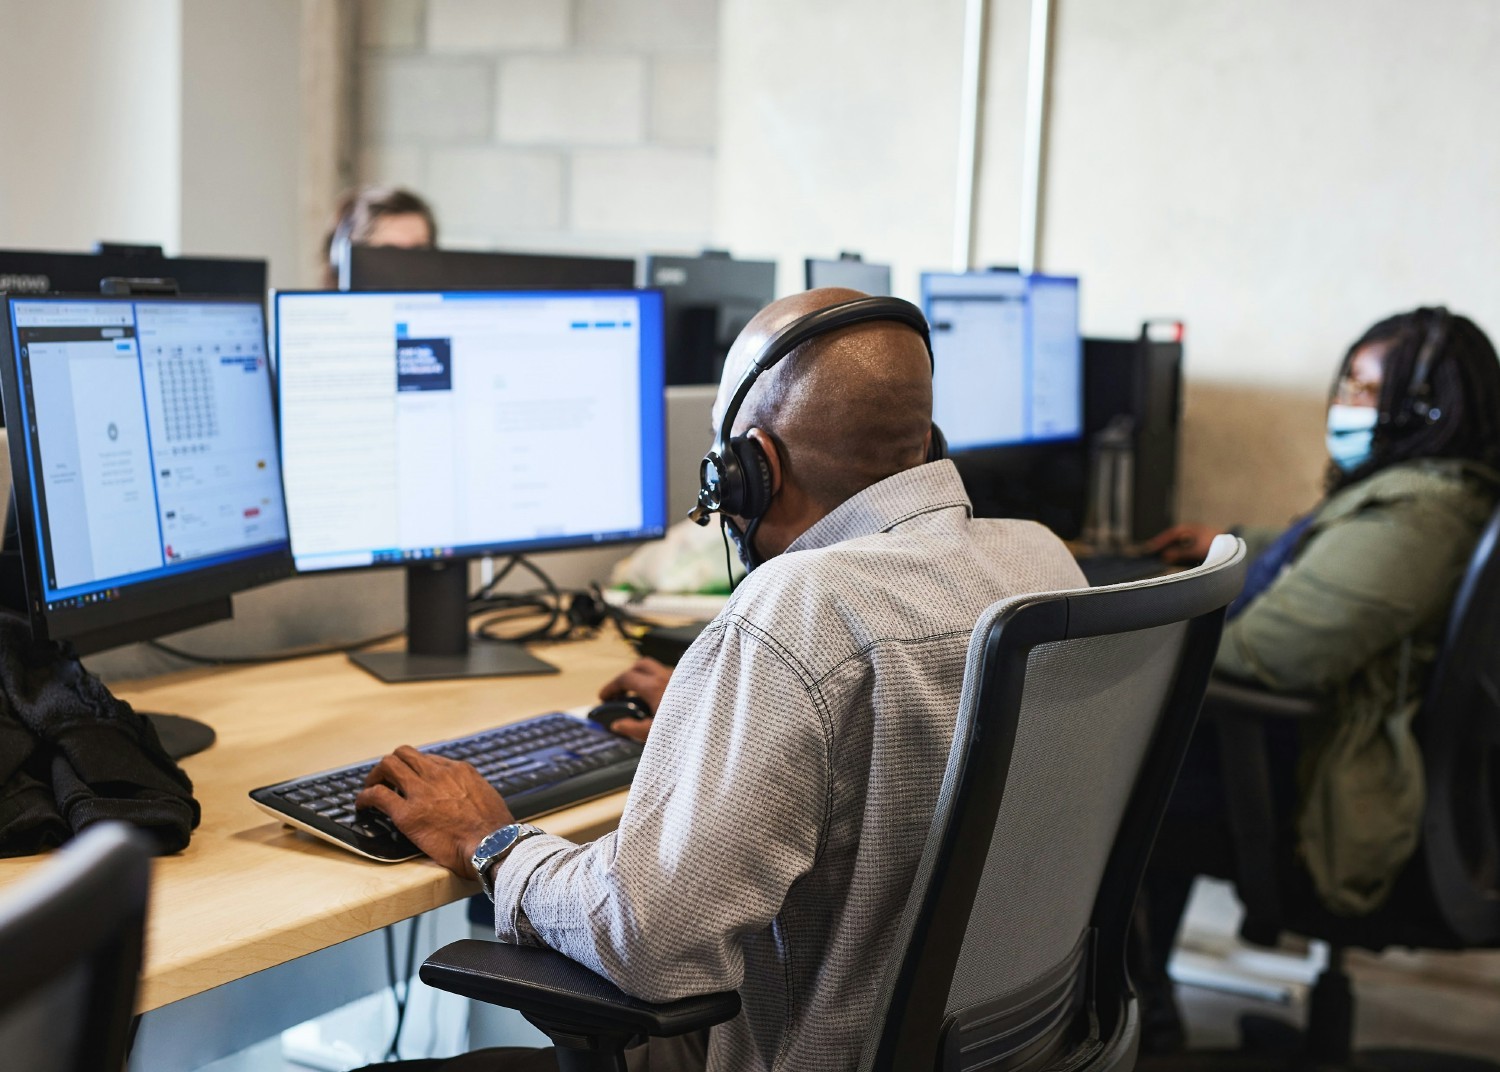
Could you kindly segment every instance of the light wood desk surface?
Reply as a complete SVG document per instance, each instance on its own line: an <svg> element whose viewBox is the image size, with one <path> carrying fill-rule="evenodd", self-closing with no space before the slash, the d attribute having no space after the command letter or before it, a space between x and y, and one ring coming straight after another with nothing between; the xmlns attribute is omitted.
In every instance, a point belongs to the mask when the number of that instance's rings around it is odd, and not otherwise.
<svg viewBox="0 0 1500 1072"><path fill-rule="evenodd" d="M283 826L251 804L250 789L381 754L403 743L421 745L549 711L588 706L602 683L628 665L634 653L611 633L598 639L537 647L533 650L563 671L554 675L386 685L336 655L254 667L201 669L120 685L116 693L140 709L198 717L214 727L219 739L211 749L182 761L203 810L202 822L184 853L155 860L139 1011L148 1011L468 896L479 889L424 859L395 864L376 864ZM599 836L617 823L626 795L624 790L535 820L543 829L579 840ZM0 860L0 891L37 865L34 858Z"/></svg>

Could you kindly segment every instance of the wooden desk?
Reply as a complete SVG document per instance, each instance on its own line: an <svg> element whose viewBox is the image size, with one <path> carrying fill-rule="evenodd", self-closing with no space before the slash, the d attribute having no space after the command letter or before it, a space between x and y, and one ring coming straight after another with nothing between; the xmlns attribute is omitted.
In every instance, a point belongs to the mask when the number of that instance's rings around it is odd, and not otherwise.
<svg viewBox="0 0 1500 1072"><path fill-rule="evenodd" d="M246 794L253 788L384 753L402 743L421 745L537 714L593 703L599 685L626 666L633 653L612 633L599 639L539 647L537 653L563 670L556 675L394 685L384 685L337 655L248 668L195 670L121 686L116 692L139 708L194 716L214 726L219 738L211 749L182 761L202 806L203 820L184 853L155 861L139 1012L148 1011L468 896L478 889L425 859L381 866L284 827L254 806ZM623 791L536 820L547 831L583 841L606 832L617 822L626 796ZM29 871L37 858L0 860L0 890Z"/></svg>

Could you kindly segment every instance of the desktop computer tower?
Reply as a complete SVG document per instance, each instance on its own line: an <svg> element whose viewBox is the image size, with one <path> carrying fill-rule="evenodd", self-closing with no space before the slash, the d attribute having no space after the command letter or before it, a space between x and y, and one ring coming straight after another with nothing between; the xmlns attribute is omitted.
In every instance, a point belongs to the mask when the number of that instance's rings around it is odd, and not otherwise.
<svg viewBox="0 0 1500 1072"><path fill-rule="evenodd" d="M1182 326L1175 322L1147 322L1136 339L1086 339L1084 343L1085 391L1084 418L1086 438L1095 445L1094 462L1097 467L1103 438L1111 427L1131 459L1122 476L1130 485L1122 491L1130 513L1123 534L1133 542L1143 541L1175 523L1181 407Z"/></svg>

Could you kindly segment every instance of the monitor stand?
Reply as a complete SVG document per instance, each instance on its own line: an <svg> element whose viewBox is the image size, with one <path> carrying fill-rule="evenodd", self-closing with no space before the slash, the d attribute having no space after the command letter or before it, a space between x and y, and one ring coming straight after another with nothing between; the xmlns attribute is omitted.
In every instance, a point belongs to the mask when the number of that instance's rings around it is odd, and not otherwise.
<svg viewBox="0 0 1500 1072"><path fill-rule="evenodd" d="M209 725L193 719L175 715L150 712L139 712L153 726L164 749L170 758L178 760L205 750L215 743L216 737L215 731Z"/></svg>
<svg viewBox="0 0 1500 1072"><path fill-rule="evenodd" d="M556 667L530 654L519 644L485 640L472 641L468 627L469 580L467 559L451 559L407 567L407 646L405 651L353 652L350 660L385 683L395 683L513 675L558 673Z"/></svg>

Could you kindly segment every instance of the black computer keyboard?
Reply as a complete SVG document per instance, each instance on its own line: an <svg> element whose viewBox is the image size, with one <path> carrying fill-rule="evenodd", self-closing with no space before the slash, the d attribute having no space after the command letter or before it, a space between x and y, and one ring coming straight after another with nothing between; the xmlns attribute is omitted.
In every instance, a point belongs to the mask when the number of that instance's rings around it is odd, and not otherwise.
<svg viewBox="0 0 1500 1072"><path fill-rule="evenodd" d="M1096 587L1138 581L1161 575L1169 571L1170 567L1159 557L1111 554L1081 556L1077 561L1089 584Z"/></svg>
<svg viewBox="0 0 1500 1072"><path fill-rule="evenodd" d="M614 734L587 720L563 713L550 713L472 735L421 747L420 751L469 762L503 795L516 818L525 819L628 786L635 771L643 746ZM382 861L398 861L422 855L380 812L356 812L354 802L376 760L368 761L303 777L250 791L251 799L261 808L287 824L369 858Z"/></svg>

